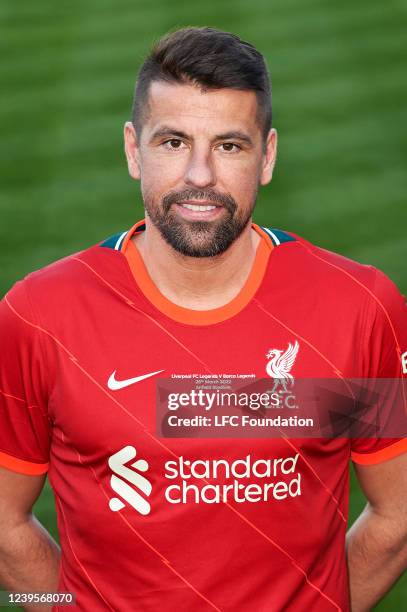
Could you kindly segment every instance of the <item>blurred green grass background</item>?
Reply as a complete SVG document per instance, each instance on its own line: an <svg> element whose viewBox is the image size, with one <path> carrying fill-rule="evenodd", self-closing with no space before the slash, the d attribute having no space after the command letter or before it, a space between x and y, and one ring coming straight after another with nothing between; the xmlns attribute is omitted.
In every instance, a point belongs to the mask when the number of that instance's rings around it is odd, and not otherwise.
<svg viewBox="0 0 407 612"><path fill-rule="evenodd" d="M209 25L234 32L255 44L267 58L272 78L274 122L279 134L279 154L273 184L261 190L254 220L261 224L291 230L324 247L383 269L405 294L407 285L406 128L406 24L407 4L405 0L343 0L340 4L319 0L207 0L200 4L138 0L75 0L71 2L44 0L2 0L0 7L1 84L0 113L1 136L0 233L1 296L17 280L30 271L131 226L143 214L138 186L128 178L122 147L122 124L129 118L135 75L151 43L166 31L187 25ZM396 612L407 608L407 579L405 575L376 609ZM37 517L57 536L52 493L47 486L36 506ZM353 475L349 521L353 521L365 504Z"/></svg>

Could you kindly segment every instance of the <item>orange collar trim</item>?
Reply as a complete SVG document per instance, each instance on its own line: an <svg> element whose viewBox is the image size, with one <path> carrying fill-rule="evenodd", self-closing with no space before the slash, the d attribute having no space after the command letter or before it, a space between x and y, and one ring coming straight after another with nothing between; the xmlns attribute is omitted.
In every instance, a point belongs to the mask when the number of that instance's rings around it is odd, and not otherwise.
<svg viewBox="0 0 407 612"><path fill-rule="evenodd" d="M261 240L257 248L253 265L250 273L245 283L237 295L226 304L217 308L208 310L196 310L183 307L172 302L161 293L152 280L146 268L140 253L134 243L130 240L131 236L145 224L144 220L140 220L130 229L125 238L121 250L126 258L135 281L146 298L159 310L170 318L180 323L192 325L209 325L219 323L232 317L241 311L252 299L260 286L264 276L269 259L270 254L274 247L270 237L256 224L252 222L252 227L260 235Z"/></svg>

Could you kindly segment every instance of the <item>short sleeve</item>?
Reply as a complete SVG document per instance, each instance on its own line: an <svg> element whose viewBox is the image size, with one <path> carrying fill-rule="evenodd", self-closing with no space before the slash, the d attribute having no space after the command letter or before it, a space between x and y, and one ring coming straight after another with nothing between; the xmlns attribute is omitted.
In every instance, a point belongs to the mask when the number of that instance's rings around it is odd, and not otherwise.
<svg viewBox="0 0 407 612"><path fill-rule="evenodd" d="M0 465L19 473L35 475L45 473L48 469L51 427L47 412L47 403L46 382L43 374L45 370L41 348L41 330L33 315L27 291L26 280L17 282L0 303Z"/></svg>
<svg viewBox="0 0 407 612"><path fill-rule="evenodd" d="M380 271L376 270L375 282L370 301L372 315L369 318L363 343L365 352L365 361L368 365L367 377L371 379L401 379L400 385L403 406L398 405L397 410L403 410L403 414L407 415L406 399L407 395L407 307L405 298L390 279ZM365 465L380 463L407 451L407 438L356 438L351 441L351 457L354 462Z"/></svg>

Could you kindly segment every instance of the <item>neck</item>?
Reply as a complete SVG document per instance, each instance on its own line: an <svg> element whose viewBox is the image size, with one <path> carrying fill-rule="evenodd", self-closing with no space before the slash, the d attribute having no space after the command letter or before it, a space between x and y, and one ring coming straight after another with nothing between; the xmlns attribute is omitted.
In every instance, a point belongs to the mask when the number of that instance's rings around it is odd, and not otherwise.
<svg viewBox="0 0 407 612"><path fill-rule="evenodd" d="M233 299L243 287L249 275L253 265L257 248L261 238L249 223L241 234L224 253L214 257L199 258L185 256L177 252L164 240L159 232L147 217L145 231L134 235L131 239L139 251L150 276L156 286L165 297L177 305L196 310L207 310L221 307Z"/></svg>

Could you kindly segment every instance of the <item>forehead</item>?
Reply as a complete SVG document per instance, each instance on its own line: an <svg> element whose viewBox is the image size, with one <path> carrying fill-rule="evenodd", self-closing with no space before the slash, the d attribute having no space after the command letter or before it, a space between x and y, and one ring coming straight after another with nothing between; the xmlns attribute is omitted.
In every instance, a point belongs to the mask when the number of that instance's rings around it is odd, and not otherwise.
<svg viewBox="0 0 407 612"><path fill-rule="evenodd" d="M147 131L154 129L158 124L175 124L176 129L194 132L217 132L232 129L245 129L253 134L260 129L257 122L257 98L254 91L235 90L227 88L204 91L197 86L189 84L168 83L160 81L155 81L150 85L148 100L148 113L143 128L147 128Z"/></svg>

